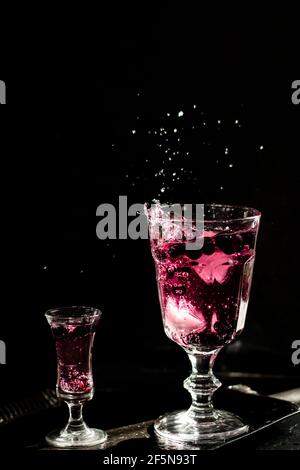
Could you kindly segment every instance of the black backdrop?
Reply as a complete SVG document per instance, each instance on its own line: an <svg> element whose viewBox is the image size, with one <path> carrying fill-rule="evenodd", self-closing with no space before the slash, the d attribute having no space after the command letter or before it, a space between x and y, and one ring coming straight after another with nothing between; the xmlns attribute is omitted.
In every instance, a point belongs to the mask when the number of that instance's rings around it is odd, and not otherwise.
<svg viewBox="0 0 300 470"><path fill-rule="evenodd" d="M148 6L144 11L134 8L100 13L80 12L74 7L66 13L54 8L45 13L35 11L37 22L18 23L3 39L6 45L0 67L0 78L7 84L7 106L1 108L2 287L0 337L7 346L7 365L0 365L1 396L10 397L30 388L39 389L56 381L52 339L43 315L46 308L74 304L86 304L100 307L104 314L95 349L95 363L99 369L99 383L127 381L129 390L145 371L161 370L166 371L180 363L186 376L188 368L181 351L163 335L152 263L148 241L117 240L101 241L96 237L96 207L102 203L117 203L119 195L127 195L130 202L143 202L161 196L160 189L165 188L164 198L250 205L260 209L263 215L247 324L239 346L241 354L222 354L217 365L219 369L272 373L296 378L300 370L291 363L291 343L300 336L297 288L297 211L299 107L291 102L291 83L298 78L295 48L296 19L289 17L286 22L283 13L238 11L235 16L184 7L167 6L156 8ZM168 145L159 134L162 127L171 139ZM181 144L175 139L174 128L178 129ZM155 176L162 168L168 174ZM174 171L180 179L172 181ZM172 159L165 156L169 147Z"/></svg>

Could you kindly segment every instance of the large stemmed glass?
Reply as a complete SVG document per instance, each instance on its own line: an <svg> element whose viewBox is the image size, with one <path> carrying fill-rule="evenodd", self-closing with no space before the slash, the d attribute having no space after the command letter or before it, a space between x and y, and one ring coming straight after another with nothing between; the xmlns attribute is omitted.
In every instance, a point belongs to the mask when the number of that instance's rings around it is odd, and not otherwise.
<svg viewBox="0 0 300 470"><path fill-rule="evenodd" d="M81 307L77 306L48 310L45 315L50 326L55 341L57 360L57 383L56 388L57 396L67 403L69 410L69 419L67 425L62 430L54 431L46 436L46 441L51 445L58 447L82 447L98 445L105 441L108 435L102 430L89 428L83 420L82 411L84 402L92 399L94 393L92 369L92 349L95 333L95 328L101 316L100 310L90 307Z"/></svg>
<svg viewBox="0 0 300 470"><path fill-rule="evenodd" d="M194 220L191 214L187 216L184 212L185 206L181 204L182 214L168 210L174 206L157 204L146 206L145 211L148 219L152 254L155 262L157 282L164 327L167 336L182 347L188 354L192 367L192 373L184 382L184 387L191 393L192 403L188 410L170 413L160 417L155 424L155 430L158 435L168 440L186 443L207 443L226 440L247 431L248 427L236 416L228 412L213 408L212 395L221 385L212 370L217 354L223 346L229 343L241 333L244 327L251 284L255 253L255 248L260 219L259 211L249 208L224 205L203 205L202 221Z"/></svg>

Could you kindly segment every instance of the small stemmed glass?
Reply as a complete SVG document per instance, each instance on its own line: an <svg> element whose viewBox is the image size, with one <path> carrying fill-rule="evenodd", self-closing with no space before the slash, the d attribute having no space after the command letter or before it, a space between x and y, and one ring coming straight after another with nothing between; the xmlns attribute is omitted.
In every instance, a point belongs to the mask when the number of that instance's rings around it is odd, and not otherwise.
<svg viewBox="0 0 300 470"><path fill-rule="evenodd" d="M69 419L67 425L61 430L54 431L46 436L46 441L51 445L58 447L79 447L94 446L100 444L106 440L107 436L103 430L89 428L85 423L82 416L83 403L92 399L94 393L92 369L92 349L95 333L95 328L102 314L98 309L87 307L81 307L75 306L48 310L45 315L50 326L55 341L57 360L57 383L56 388L57 396L67 403L69 410Z"/></svg>

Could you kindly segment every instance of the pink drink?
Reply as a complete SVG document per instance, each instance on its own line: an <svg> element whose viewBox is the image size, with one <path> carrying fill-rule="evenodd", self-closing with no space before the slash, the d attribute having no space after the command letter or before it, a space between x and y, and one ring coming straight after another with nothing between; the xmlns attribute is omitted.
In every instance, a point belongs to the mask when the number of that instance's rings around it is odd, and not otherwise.
<svg viewBox="0 0 300 470"><path fill-rule="evenodd" d="M94 337L93 325L88 323L79 325L73 324L65 324L58 322L53 322L51 325L53 335L55 339L58 368L58 378L57 385L58 393L63 394L82 394L91 393L93 389L93 382L91 362L92 357L91 353Z"/></svg>
<svg viewBox="0 0 300 470"><path fill-rule="evenodd" d="M107 438L107 434L101 430L88 427L83 420L82 411L84 402L91 399L93 395L92 356L92 348L95 332L95 328L102 314L100 310L92 307L80 306L72 306L48 310L45 315L50 326L55 340L57 357L57 384L56 389L57 395L67 403L69 410L69 420L64 428L50 432L46 437L47 444L61 448L79 447L83 448L100 444Z"/></svg>
<svg viewBox="0 0 300 470"><path fill-rule="evenodd" d="M244 326L249 296L254 262L256 231L250 230L231 232L204 232L204 244L202 248L197 250L188 249L189 242L179 241L151 240L152 251L156 266L158 287L165 331L168 337L183 347L189 352L202 351L212 351L232 341L234 337L242 331Z"/></svg>

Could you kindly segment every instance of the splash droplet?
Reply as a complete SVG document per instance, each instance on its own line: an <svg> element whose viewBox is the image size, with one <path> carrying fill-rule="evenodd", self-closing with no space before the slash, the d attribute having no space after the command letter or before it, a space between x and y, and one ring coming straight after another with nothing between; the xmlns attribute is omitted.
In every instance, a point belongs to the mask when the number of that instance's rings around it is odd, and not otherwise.
<svg viewBox="0 0 300 470"><path fill-rule="evenodd" d="M178 117L182 117L184 115L183 111L179 111L178 113Z"/></svg>

